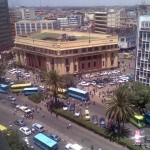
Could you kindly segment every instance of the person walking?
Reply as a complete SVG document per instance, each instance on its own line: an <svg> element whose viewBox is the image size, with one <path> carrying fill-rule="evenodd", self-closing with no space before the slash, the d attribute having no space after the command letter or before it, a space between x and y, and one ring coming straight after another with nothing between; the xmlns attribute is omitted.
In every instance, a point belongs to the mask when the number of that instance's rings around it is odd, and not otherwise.
<svg viewBox="0 0 150 150"><path fill-rule="evenodd" d="M42 117L45 118L45 116L46 115L42 114Z"/></svg>

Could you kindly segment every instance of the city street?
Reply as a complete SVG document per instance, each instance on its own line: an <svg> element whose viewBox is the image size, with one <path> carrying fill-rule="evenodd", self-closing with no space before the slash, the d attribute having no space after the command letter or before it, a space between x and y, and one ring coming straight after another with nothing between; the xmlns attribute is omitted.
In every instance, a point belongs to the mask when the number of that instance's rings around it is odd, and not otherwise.
<svg viewBox="0 0 150 150"><path fill-rule="evenodd" d="M43 111L38 113L36 112L35 112L33 120L27 120L27 121L30 127L32 123L38 122L36 123L41 123L48 132L52 132L60 136L63 142L61 142L60 147L63 150L64 147L66 143L70 142L72 143L76 142L81 145L82 145L85 150L90 149L91 145L95 146L94 147L94 149L99 150L100 148L103 150L107 150L112 148L116 150L120 150L122 147L115 143L109 141L77 125L72 123L72 128L68 130L67 127L67 125L69 122L63 118L59 117L58 120L54 114L52 114L52 115L46 111L42 110ZM11 107L9 102L6 102L4 105L1 100L0 109L0 120L1 124L6 125L8 128L9 126L9 121L12 121L12 123L15 118L19 118L23 115L22 114L20 111L16 113L15 117L13 114L14 110L12 107ZM42 118L42 113L46 114L45 115L45 118ZM28 104L29 108L32 108L32 106ZM12 127L15 126L14 124Z"/></svg>
<svg viewBox="0 0 150 150"><path fill-rule="evenodd" d="M32 123L38 122L36 123L41 123L46 129L48 132L52 132L60 136L62 140L59 145L60 148L61 146L61 150L65 147L65 144L69 142L73 143L75 142L83 146L85 150L90 149L91 145L93 145L95 150L99 150L100 149L104 150L113 149L118 150L122 149L122 147L103 138L75 124L71 123L72 124L72 128L68 130L67 126L70 122L62 117L56 118L55 114L51 114L46 110L45 105L44 107L45 102L41 102L41 103L36 105L37 106L42 108L43 109L38 112L34 112L34 119L28 120L27 121L30 127ZM102 103L102 99L101 95L99 98L99 92L105 92L109 89L110 90L114 90L116 87L116 85L111 86L107 84L104 88L101 89L97 89L97 90L96 94L92 97L91 95L91 103L88 107L91 116L94 115L98 115L99 119L101 117L105 117L105 103ZM7 120L3 118L3 119L0 120L2 124L7 125L8 127L8 123L10 119L11 119L10 114L14 117L12 112L14 112L14 108L10 107L10 102L8 101L7 100L5 104L2 104L2 100L0 106L1 110L0 111L4 112L0 114L6 113L4 114L8 115ZM17 98L17 102L21 105L22 104L26 105L30 108L36 108L34 103L30 101L22 94L17 95L12 93L13 94L9 94ZM122 74L132 73L133 75L134 71L133 69L134 65L134 61L130 61L131 68L128 67L129 60L124 60L126 65L126 69L124 73ZM133 131L137 128L131 124L129 122L126 126ZM16 80L16 76L8 73L7 72L6 76L14 80ZM144 133L149 134L150 134L150 132L149 128L145 128L140 131L144 131ZM74 103L79 106L80 101L76 100L78 101L72 99L70 103ZM93 86L89 86L91 87L84 87L84 89L88 91L92 91L93 90ZM33 73L30 73L31 75L30 79L26 81L30 81L33 82L34 78L32 74ZM85 110L88 106L83 104L83 106L81 106L82 110ZM20 118L22 114L19 112L15 115ZM39 82L35 81L36 86L37 85L44 85ZM91 104L94 100L96 103L96 105ZM44 114L46 118L42 118L42 114ZM9 108L9 112L5 111ZM121 58L123 57L121 53ZM80 85L79 88L81 88ZM121 67L120 70L122 69ZM31 138L32 139L32 135ZM31 141L32 144L32 140Z"/></svg>

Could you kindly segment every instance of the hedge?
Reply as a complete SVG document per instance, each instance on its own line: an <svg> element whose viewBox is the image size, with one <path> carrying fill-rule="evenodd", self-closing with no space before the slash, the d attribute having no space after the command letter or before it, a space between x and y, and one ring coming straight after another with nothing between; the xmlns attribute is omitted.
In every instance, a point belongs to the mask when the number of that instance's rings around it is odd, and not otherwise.
<svg viewBox="0 0 150 150"><path fill-rule="evenodd" d="M100 128L100 126L92 124L91 122L87 121L86 121L83 119L75 116L69 112L67 111L65 111L61 109L55 109L54 112L63 117L83 127L103 137L107 139L111 139L110 138L105 132L105 129L104 128ZM115 140L113 141L123 146L125 146L130 150L141 150L142 148L138 146L133 145L132 139L131 141L130 139L125 137L126 138L120 138L119 140Z"/></svg>
<svg viewBox="0 0 150 150"><path fill-rule="evenodd" d="M43 99L44 101L44 96L41 94L32 94L34 95L30 95L29 94L28 99L35 103L40 103Z"/></svg>

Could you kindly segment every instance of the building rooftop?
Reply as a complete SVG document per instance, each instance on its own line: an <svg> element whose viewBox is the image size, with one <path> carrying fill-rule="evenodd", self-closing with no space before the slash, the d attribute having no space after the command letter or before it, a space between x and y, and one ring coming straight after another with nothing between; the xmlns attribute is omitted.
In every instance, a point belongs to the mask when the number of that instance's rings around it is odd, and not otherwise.
<svg viewBox="0 0 150 150"><path fill-rule="evenodd" d="M36 47L56 50L63 50L80 48L84 48L96 46L105 45L118 44L118 37L117 35L99 34L80 32L58 31L60 30L41 30L43 31L36 33L28 35L30 36L24 37L16 36L15 41L16 44L21 44L25 45L34 46ZM69 40L68 41L63 39L62 39L63 35L72 36L70 37L74 37L77 39Z"/></svg>
<svg viewBox="0 0 150 150"><path fill-rule="evenodd" d="M51 23L57 21L55 20L21 20L16 23L33 23L40 22L45 23L43 22L47 23Z"/></svg>

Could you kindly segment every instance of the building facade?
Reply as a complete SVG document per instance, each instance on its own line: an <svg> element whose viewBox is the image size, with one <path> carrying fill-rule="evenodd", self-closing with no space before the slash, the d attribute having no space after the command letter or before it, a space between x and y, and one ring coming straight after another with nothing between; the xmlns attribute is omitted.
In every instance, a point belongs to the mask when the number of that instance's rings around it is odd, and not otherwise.
<svg viewBox="0 0 150 150"><path fill-rule="evenodd" d="M89 34L87 33L76 32L57 31L57 32L53 30L49 31L42 31L42 33L46 32L59 34L62 35L66 34L68 35L88 37L84 40L72 41L46 41L42 40L30 39L25 37L21 37L17 36L15 40L15 46L13 49L17 61L20 61L22 65L26 66L26 67L43 69L47 71L54 70L58 71L61 74L68 74L66 73L75 74L83 74L88 72L101 71L101 70L117 68L118 66L118 37L116 36L93 34L91 32L91 36L90 43L88 38ZM91 37L96 37L94 38Z"/></svg>
<svg viewBox="0 0 150 150"><path fill-rule="evenodd" d="M36 19L36 17L34 8L28 8L22 7L24 8L20 8L21 16L22 19L25 20L32 20Z"/></svg>
<svg viewBox="0 0 150 150"><path fill-rule="evenodd" d="M116 11L113 9L108 10L110 11L104 12L95 12L95 33L111 33L115 31L115 29L120 27L120 11Z"/></svg>
<svg viewBox="0 0 150 150"><path fill-rule="evenodd" d="M146 85L150 85L150 15L141 15L143 16L139 16L138 27L137 31L138 29L137 35L138 33L137 40L137 47L136 62L135 79L137 81L139 81L145 84Z"/></svg>
<svg viewBox="0 0 150 150"><path fill-rule="evenodd" d="M9 50L12 46L13 42L12 41L11 32L10 21L9 16L8 5L7 0L0 0L0 51Z"/></svg>
<svg viewBox="0 0 150 150"><path fill-rule="evenodd" d="M59 25L58 21L52 20L34 20L36 21L29 20L31 21L27 20L22 20L20 21L19 21L15 23L16 35L22 35L38 31L45 30L57 30L59 29Z"/></svg>

